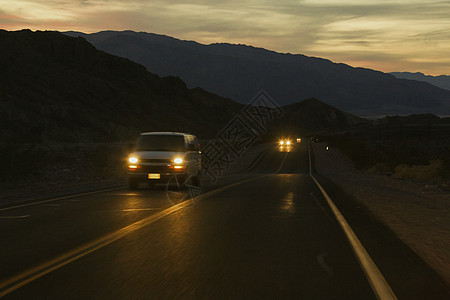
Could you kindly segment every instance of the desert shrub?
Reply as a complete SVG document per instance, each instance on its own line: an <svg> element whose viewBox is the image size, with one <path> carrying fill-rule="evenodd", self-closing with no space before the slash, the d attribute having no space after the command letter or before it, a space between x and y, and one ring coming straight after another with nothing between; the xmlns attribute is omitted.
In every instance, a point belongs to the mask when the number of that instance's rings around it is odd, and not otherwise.
<svg viewBox="0 0 450 300"><path fill-rule="evenodd" d="M431 160L428 165L414 165L410 166L405 164L401 164L394 168L394 178L408 179L429 180L435 178L443 176L445 171L444 164L442 160Z"/></svg>

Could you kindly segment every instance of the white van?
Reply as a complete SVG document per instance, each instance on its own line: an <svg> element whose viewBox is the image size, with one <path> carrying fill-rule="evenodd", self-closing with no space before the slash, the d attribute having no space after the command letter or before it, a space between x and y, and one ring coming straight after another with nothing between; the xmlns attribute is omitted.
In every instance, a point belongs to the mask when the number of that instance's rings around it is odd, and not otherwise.
<svg viewBox="0 0 450 300"><path fill-rule="evenodd" d="M128 156L128 166L129 188L136 189L140 182L157 183L165 183L175 176L178 182L182 183L190 180L193 184L198 185L198 179L201 169L201 157L200 146L196 137L190 134L174 132L149 132L145 133L141 133L137 141L133 152Z"/></svg>

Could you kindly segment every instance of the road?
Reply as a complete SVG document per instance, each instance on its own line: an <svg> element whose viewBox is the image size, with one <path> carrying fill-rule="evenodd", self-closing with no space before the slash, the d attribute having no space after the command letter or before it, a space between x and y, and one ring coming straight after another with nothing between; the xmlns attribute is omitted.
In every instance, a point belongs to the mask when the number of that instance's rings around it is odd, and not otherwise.
<svg viewBox="0 0 450 300"><path fill-rule="evenodd" d="M278 151L274 146L262 153L245 172L235 172L222 177L214 184L205 184L203 194L191 200L176 205L164 187L132 191L122 188L0 208L0 295L8 299L130 299L169 298L290 298L315 299L389 299L378 294L361 263L329 204L310 174L310 163L307 144L301 143L288 153ZM395 297L402 299L449 299L449 292L438 276L392 234L324 177L314 175L343 214Z"/></svg>

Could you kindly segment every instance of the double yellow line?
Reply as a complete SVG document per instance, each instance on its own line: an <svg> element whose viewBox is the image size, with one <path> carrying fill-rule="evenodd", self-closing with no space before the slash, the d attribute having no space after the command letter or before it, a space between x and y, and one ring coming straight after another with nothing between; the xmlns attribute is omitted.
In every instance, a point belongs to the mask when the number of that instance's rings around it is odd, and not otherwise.
<svg viewBox="0 0 450 300"><path fill-rule="evenodd" d="M116 241L121 238L126 236L161 219L194 203L193 199L190 199L166 209L118 230L112 233L103 236L90 242L80 246L53 259L23 272L0 283L0 298L41 277L64 266L85 256ZM201 195L195 199L197 201L207 198L234 187L269 175L262 175L245 180L230 184ZM50 201L41 201L43 203Z"/></svg>

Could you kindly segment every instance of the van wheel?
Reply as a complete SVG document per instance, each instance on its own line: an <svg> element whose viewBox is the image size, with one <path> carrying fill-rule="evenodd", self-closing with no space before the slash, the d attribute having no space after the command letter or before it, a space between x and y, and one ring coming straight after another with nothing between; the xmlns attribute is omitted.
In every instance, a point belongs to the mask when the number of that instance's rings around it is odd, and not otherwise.
<svg viewBox="0 0 450 300"><path fill-rule="evenodd" d="M129 179L128 183L129 189L133 190L137 190L138 188L138 186L139 182L134 179Z"/></svg>

